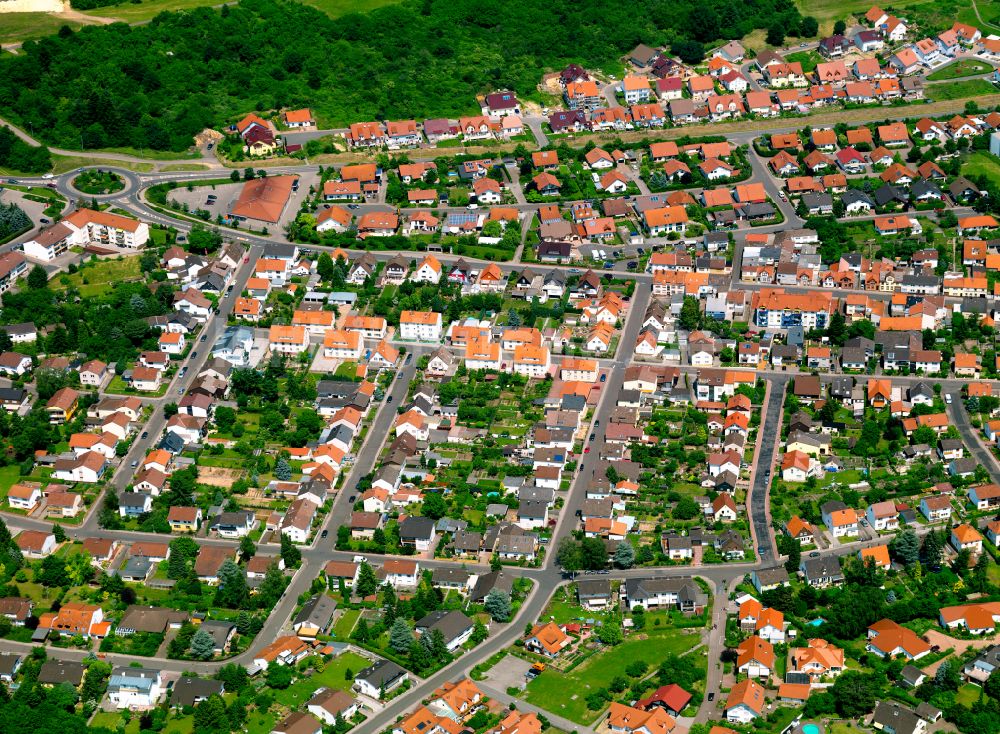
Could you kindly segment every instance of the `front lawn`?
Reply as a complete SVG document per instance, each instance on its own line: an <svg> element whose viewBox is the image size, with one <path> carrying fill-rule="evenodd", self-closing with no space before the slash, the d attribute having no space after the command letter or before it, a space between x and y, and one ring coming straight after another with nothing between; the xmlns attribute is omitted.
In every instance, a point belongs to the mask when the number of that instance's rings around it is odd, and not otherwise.
<svg viewBox="0 0 1000 734"><path fill-rule="evenodd" d="M564 673L548 668L528 685L525 698L528 702L582 725L589 725L597 717L597 713L587 710L586 699L588 694L608 686L615 676L626 676L625 669L628 664L637 660L645 660L653 668L661 663L668 655L680 655L698 644L699 636L695 634L684 634L675 629L652 629L643 635L636 635L619 645L599 653L568 673Z"/></svg>

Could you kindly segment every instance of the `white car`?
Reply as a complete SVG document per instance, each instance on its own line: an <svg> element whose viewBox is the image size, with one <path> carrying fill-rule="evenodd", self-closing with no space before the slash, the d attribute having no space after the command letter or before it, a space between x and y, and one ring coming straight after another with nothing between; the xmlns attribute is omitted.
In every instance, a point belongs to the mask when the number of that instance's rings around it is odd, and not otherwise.
<svg viewBox="0 0 1000 734"><path fill-rule="evenodd" d="M42 176L43 179L51 179L55 178L55 175L51 173L47 173Z"/></svg>
<svg viewBox="0 0 1000 734"><path fill-rule="evenodd" d="M478 203L469 203L467 207L469 210L473 210L478 209Z"/></svg>

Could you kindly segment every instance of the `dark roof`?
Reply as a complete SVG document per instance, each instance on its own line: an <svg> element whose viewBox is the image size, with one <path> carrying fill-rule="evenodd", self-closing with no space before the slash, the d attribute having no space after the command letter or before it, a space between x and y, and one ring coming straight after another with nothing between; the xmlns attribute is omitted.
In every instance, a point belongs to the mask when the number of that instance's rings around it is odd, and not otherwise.
<svg viewBox="0 0 1000 734"><path fill-rule="evenodd" d="M218 680L197 678L189 676L182 676L174 686L171 697L171 706L192 706L214 694L221 696L224 692L224 683Z"/></svg>
<svg viewBox="0 0 1000 734"><path fill-rule="evenodd" d="M439 630L442 634L446 643L452 642L467 632L473 625L473 621L460 611L448 610L437 610L416 621L415 626L416 630L425 630L430 631Z"/></svg>
<svg viewBox="0 0 1000 734"><path fill-rule="evenodd" d="M324 628L328 626L337 607L337 602L325 594L318 594L306 602L293 620L293 624L308 623L317 627Z"/></svg>
<svg viewBox="0 0 1000 734"><path fill-rule="evenodd" d="M62 660L48 660L42 665L38 675L38 682L45 684L58 684L64 682L69 682L76 686L82 681L85 668L82 662Z"/></svg>
<svg viewBox="0 0 1000 734"><path fill-rule="evenodd" d="M395 663L384 659L380 659L372 665L359 672L354 679L361 681L366 681L375 688L387 687L393 682L407 674L406 670Z"/></svg>
<svg viewBox="0 0 1000 734"><path fill-rule="evenodd" d="M399 526L399 533L401 538L406 539L428 539L434 534L434 521L432 518L417 516L408 516Z"/></svg>

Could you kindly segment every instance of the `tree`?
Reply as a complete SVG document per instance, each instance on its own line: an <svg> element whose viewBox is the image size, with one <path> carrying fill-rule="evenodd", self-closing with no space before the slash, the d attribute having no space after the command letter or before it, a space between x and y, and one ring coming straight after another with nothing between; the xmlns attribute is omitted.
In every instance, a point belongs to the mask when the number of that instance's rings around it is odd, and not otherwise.
<svg viewBox="0 0 1000 734"><path fill-rule="evenodd" d="M195 224L190 231L188 237L187 249L198 254L208 254L213 252L221 246L222 242L222 237L218 230L208 228L200 224Z"/></svg>
<svg viewBox="0 0 1000 734"><path fill-rule="evenodd" d="M274 475L276 479L283 481L289 481L292 477L292 469L288 461L282 457L277 460L274 469Z"/></svg>
<svg viewBox="0 0 1000 734"><path fill-rule="evenodd" d="M985 683L984 690L987 695L995 701L1000 701L1000 669L994 669Z"/></svg>
<svg viewBox="0 0 1000 734"><path fill-rule="evenodd" d="M700 515L702 511L700 507L694 499L687 495L683 495L677 502L671 512L671 516L676 519L683 520L687 520L692 519Z"/></svg>
<svg viewBox="0 0 1000 734"><path fill-rule="evenodd" d="M613 613L608 615L604 622L598 629L598 636L602 643L611 646L619 644L623 641L624 637L622 629L621 621L618 615Z"/></svg>
<svg viewBox="0 0 1000 734"><path fill-rule="evenodd" d="M816 36L819 28L817 19L812 16L806 16L801 21L799 29L799 35L804 38L811 38Z"/></svg>
<svg viewBox="0 0 1000 734"><path fill-rule="evenodd" d="M877 699L881 691L881 687L878 675L873 673L863 673L852 670L846 670L839 675L830 689L835 701L838 713L845 718L857 718L873 710Z"/></svg>
<svg viewBox="0 0 1000 734"><path fill-rule="evenodd" d="M317 261L317 273L321 280L325 282L330 281L334 278L335 266L332 259L328 253L322 251Z"/></svg>
<svg viewBox="0 0 1000 734"><path fill-rule="evenodd" d="M510 618L512 610L510 597L507 593L499 589L493 589L487 595L484 601L484 610L488 613L494 621L501 622L507 622Z"/></svg>
<svg viewBox="0 0 1000 734"><path fill-rule="evenodd" d="M836 35L842 35L845 33L847 26L845 20L839 20L834 23L833 29L833 33Z"/></svg>
<svg viewBox="0 0 1000 734"><path fill-rule="evenodd" d="M592 537L585 537L581 542L581 555L583 567L590 570L599 570L604 569L607 565L607 558L608 554L604 543L600 538Z"/></svg>
<svg viewBox="0 0 1000 734"><path fill-rule="evenodd" d="M583 568L583 560L581 547L579 542L570 537L565 537L561 540L557 550L556 559L557 564L566 571L573 573Z"/></svg>
<svg viewBox="0 0 1000 734"><path fill-rule="evenodd" d="M943 550L943 544L938 533L932 530L926 534L921 545L920 555L924 563L929 567L933 569L940 567Z"/></svg>
<svg viewBox="0 0 1000 734"><path fill-rule="evenodd" d="M696 64L701 62L705 56L705 50L703 44L693 40L680 38L671 43L671 52L680 58L684 63L691 64Z"/></svg>
<svg viewBox="0 0 1000 734"><path fill-rule="evenodd" d="M52 527L52 533L57 543L63 543L66 541L67 537L66 533L64 529L59 523L55 523Z"/></svg>
<svg viewBox="0 0 1000 734"><path fill-rule="evenodd" d="M215 598L215 602L218 606L236 609L242 608L247 604L249 597L245 572L228 557L221 565L217 574L219 581L219 585Z"/></svg>
<svg viewBox="0 0 1000 734"><path fill-rule="evenodd" d="M915 532L911 528L907 528L893 539L890 545L890 549L895 557L904 565L908 567L918 562L920 555L920 542Z"/></svg>
<svg viewBox="0 0 1000 734"><path fill-rule="evenodd" d="M294 544L288 534L281 533L280 554L287 568L297 568L301 562L301 551Z"/></svg>
<svg viewBox="0 0 1000 734"><path fill-rule="evenodd" d="M837 309L831 317L827 330L827 335L831 343L841 347L846 339L846 323L844 315Z"/></svg>
<svg viewBox="0 0 1000 734"><path fill-rule="evenodd" d="M355 584L354 588L359 597L366 598L375 594L378 588L378 581L373 569L368 563L363 561L360 566L357 582Z"/></svg>
<svg viewBox="0 0 1000 734"><path fill-rule="evenodd" d="M686 296L684 299L679 318L679 323L685 330L690 331L697 329L701 320L701 312L698 302L694 297Z"/></svg>
<svg viewBox="0 0 1000 734"><path fill-rule="evenodd" d="M291 685L294 675L292 668L271 661L268 666L265 679L267 686L274 689L282 690L287 688Z"/></svg>
<svg viewBox="0 0 1000 734"><path fill-rule="evenodd" d="M29 272L27 279L27 285L30 290L40 290L47 287L48 280L48 276L43 266L36 264Z"/></svg>
<svg viewBox="0 0 1000 734"><path fill-rule="evenodd" d="M91 563L92 559L90 553L84 550L69 554L66 560L66 572L69 579L73 585L81 585L87 582L93 577L94 569Z"/></svg>
<svg viewBox="0 0 1000 734"><path fill-rule="evenodd" d="M252 539L248 536L242 536L239 547L240 551L240 555L245 562L254 556L256 552L256 547Z"/></svg>
<svg viewBox="0 0 1000 734"><path fill-rule="evenodd" d="M617 546L614 557L614 564L618 567L624 569L630 568L634 565L635 559L635 552L633 546L627 541L622 541Z"/></svg>
<svg viewBox="0 0 1000 734"><path fill-rule="evenodd" d="M798 572L801 559L801 545L799 540L782 534L777 536L779 553L788 556L784 564L786 569L789 574L794 574Z"/></svg>
<svg viewBox="0 0 1000 734"><path fill-rule="evenodd" d="M206 660L212 657L215 647L214 637L205 630L200 628L191 639L190 648L191 655L195 658L201 660Z"/></svg>
<svg viewBox="0 0 1000 734"><path fill-rule="evenodd" d="M414 640L413 635L406 621L401 616L394 621L389 633L389 644L392 649L399 654L403 654L408 652Z"/></svg>
<svg viewBox="0 0 1000 734"><path fill-rule="evenodd" d="M435 492L428 492L423 501L422 514L432 519L437 520L445 516L448 511L448 506L441 493Z"/></svg>
<svg viewBox="0 0 1000 734"><path fill-rule="evenodd" d="M38 572L35 575L35 579L44 586L49 587L56 587L69 586L70 582L66 567L66 563L64 559L54 555L50 555L43 559L40 564Z"/></svg>
<svg viewBox="0 0 1000 734"><path fill-rule="evenodd" d="M770 45L776 47L780 47L784 44L785 36L785 32L784 28L777 24L768 29L766 37L766 42Z"/></svg>

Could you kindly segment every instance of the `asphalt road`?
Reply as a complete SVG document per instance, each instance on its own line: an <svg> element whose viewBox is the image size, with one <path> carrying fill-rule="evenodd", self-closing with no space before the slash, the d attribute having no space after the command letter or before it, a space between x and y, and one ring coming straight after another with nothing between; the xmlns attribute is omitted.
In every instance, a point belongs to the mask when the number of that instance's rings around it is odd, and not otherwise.
<svg viewBox="0 0 1000 734"><path fill-rule="evenodd" d="M773 536L767 504L774 462L775 445L781 429L785 388L790 378L784 376L771 379L770 395L759 430L761 434L758 452L754 460L756 468L750 500L750 511L754 534L758 544L756 551L762 566L772 565L777 557L773 544Z"/></svg>

